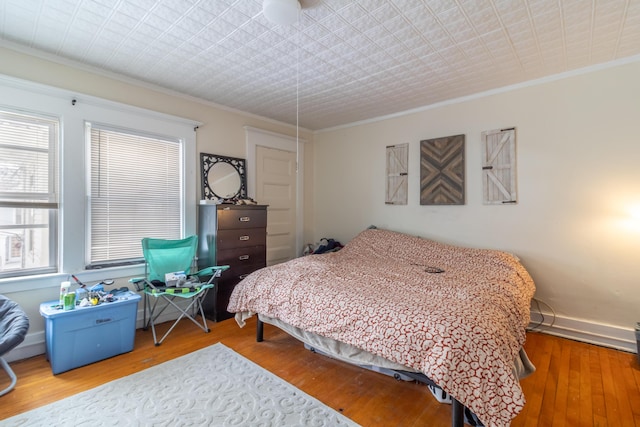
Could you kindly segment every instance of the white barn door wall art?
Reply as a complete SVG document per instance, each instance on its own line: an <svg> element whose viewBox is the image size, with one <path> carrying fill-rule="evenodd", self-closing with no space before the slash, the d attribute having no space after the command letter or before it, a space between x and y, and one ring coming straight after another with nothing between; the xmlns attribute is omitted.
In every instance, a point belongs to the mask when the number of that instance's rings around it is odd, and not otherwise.
<svg viewBox="0 0 640 427"><path fill-rule="evenodd" d="M409 145L407 143L386 147L386 182L385 203L395 205L407 205L408 197L408 157Z"/></svg>
<svg viewBox="0 0 640 427"><path fill-rule="evenodd" d="M483 190L483 204L513 204L517 203L516 178L516 135L515 128L510 128L506 129L499 129L482 132L482 168Z"/></svg>

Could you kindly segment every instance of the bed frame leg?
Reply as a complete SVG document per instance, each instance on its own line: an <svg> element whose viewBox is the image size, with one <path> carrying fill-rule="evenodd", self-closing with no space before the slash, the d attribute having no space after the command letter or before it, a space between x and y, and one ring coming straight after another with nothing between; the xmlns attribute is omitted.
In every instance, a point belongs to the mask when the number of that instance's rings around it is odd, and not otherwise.
<svg viewBox="0 0 640 427"><path fill-rule="evenodd" d="M463 427L464 423L464 406L456 399L452 399L452 427Z"/></svg>
<svg viewBox="0 0 640 427"><path fill-rule="evenodd" d="M262 342L263 340L263 323L259 318L257 321L256 337L256 341L258 342Z"/></svg>

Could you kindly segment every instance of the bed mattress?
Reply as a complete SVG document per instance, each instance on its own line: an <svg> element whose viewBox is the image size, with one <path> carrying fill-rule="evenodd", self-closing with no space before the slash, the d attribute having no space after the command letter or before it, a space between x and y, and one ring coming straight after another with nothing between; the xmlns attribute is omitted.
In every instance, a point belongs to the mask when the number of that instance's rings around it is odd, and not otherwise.
<svg viewBox="0 0 640 427"><path fill-rule="evenodd" d="M516 257L500 251L459 247L387 230L372 229L363 231L338 252L299 258L254 272L237 285L230 299L228 311L241 314L238 319L257 313L279 320L300 330L347 344L397 364L423 373L476 414L486 426L508 426L526 402L513 366L525 342L531 299L535 290L533 280Z"/></svg>

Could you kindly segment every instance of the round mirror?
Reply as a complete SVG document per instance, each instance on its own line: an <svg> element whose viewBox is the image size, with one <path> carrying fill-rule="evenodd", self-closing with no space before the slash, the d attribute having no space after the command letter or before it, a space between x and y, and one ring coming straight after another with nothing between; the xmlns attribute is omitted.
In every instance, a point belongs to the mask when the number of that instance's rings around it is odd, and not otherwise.
<svg viewBox="0 0 640 427"><path fill-rule="evenodd" d="M242 183L240 175L237 169L231 164L224 162L216 162L209 171L207 178L209 187L216 197L223 199L232 199L240 193Z"/></svg>
<svg viewBox="0 0 640 427"><path fill-rule="evenodd" d="M201 153L202 177L202 195L204 200L214 200L218 203L235 203L240 199L247 199L247 187L245 169L245 160L240 158Z"/></svg>

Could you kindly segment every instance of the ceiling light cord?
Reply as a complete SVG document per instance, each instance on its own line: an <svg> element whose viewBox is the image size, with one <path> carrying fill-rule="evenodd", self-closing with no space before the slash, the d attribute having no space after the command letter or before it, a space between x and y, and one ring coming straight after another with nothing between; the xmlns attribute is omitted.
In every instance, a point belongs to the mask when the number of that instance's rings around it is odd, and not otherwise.
<svg viewBox="0 0 640 427"><path fill-rule="evenodd" d="M300 50L300 16L301 6L299 0L263 0L263 15L269 21L277 25L296 25L296 92L296 152L295 171L297 176L299 170L299 165L300 161L299 156L299 86Z"/></svg>

